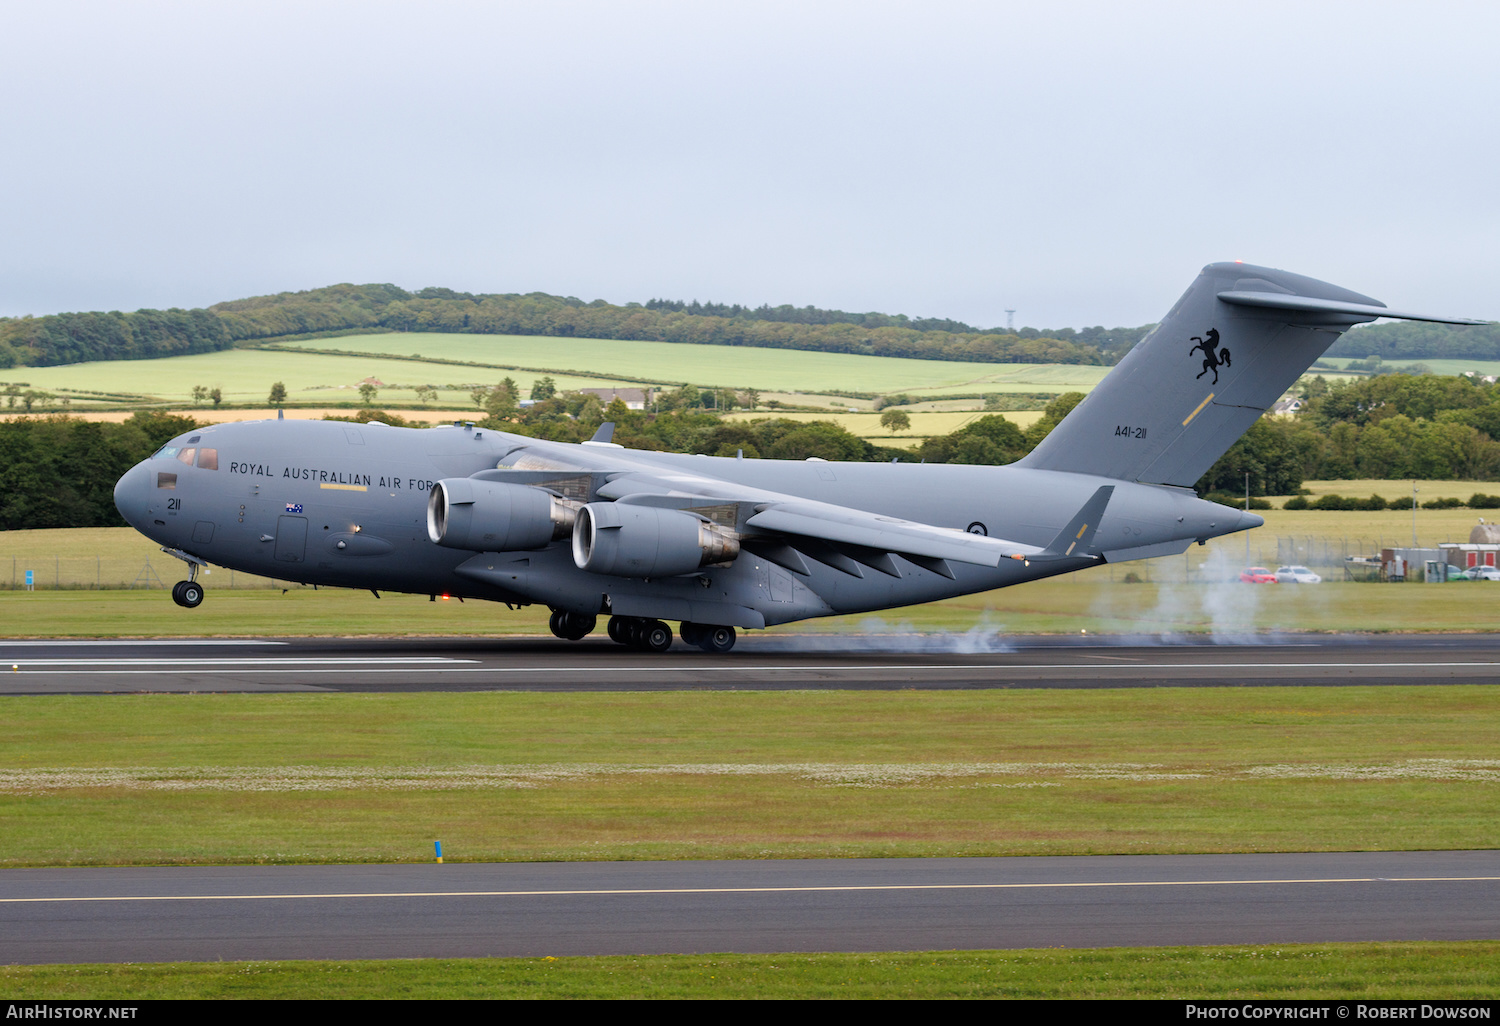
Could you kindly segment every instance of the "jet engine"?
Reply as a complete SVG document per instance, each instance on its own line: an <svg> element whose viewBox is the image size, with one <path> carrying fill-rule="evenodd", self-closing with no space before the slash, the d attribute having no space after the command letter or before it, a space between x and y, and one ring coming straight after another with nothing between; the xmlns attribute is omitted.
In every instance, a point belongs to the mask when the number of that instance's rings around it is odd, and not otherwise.
<svg viewBox="0 0 1500 1026"><path fill-rule="evenodd" d="M541 548L553 540L566 537L572 532L577 511L576 506L541 489L526 485L459 478L440 480L431 489L428 506L428 534L432 541L445 547L481 551L509 551Z"/></svg>
<svg viewBox="0 0 1500 1026"><path fill-rule="evenodd" d="M681 510L621 503L590 503L580 508L574 527L572 545L574 559L578 568L594 573L637 578L675 576L692 572L704 566L733 561L741 548L734 532Z"/></svg>

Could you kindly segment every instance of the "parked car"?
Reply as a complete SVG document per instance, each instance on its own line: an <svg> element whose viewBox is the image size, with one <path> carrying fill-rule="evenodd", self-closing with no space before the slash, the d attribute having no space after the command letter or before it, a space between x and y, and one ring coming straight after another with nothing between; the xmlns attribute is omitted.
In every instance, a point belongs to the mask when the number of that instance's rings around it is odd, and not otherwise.
<svg viewBox="0 0 1500 1026"><path fill-rule="evenodd" d="M1264 567L1249 567L1239 575L1239 581L1246 583L1261 584L1277 582L1277 577Z"/></svg>
<svg viewBox="0 0 1500 1026"><path fill-rule="evenodd" d="M1297 565L1281 566L1276 570L1275 577L1277 583L1317 584L1322 582L1321 576L1313 572L1308 567Z"/></svg>
<svg viewBox="0 0 1500 1026"><path fill-rule="evenodd" d="M1467 579L1473 581L1500 581L1500 569L1492 566L1479 565L1468 569L1464 574Z"/></svg>

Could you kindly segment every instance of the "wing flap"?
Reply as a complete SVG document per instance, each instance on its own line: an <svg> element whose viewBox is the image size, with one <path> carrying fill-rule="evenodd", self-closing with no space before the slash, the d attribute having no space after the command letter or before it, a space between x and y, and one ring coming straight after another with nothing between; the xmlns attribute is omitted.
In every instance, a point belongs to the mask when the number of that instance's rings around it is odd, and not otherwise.
<svg viewBox="0 0 1500 1026"><path fill-rule="evenodd" d="M858 512L844 507L827 506L819 507L778 504L760 510L745 521L750 527L884 552L997 567L1002 559L1024 557L1043 550L1036 547L934 526Z"/></svg>

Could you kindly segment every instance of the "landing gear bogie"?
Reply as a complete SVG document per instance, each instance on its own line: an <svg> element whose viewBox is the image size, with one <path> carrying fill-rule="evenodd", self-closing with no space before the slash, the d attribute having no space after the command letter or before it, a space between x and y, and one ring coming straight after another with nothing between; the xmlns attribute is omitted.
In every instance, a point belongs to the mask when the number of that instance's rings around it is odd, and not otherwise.
<svg viewBox="0 0 1500 1026"><path fill-rule="evenodd" d="M632 617L615 616L610 619L607 628L609 636L615 642L640 651L662 653L671 647L673 636L671 628L661 620Z"/></svg>
<svg viewBox="0 0 1500 1026"><path fill-rule="evenodd" d="M579 640L593 631L598 623L595 616L554 609L549 620L549 628L556 637L567 640Z"/></svg>
<svg viewBox="0 0 1500 1026"><path fill-rule="evenodd" d="M734 627L698 624L684 621L680 626L680 634L685 642L705 651L715 653L725 653L732 649L736 640L736 632Z"/></svg>

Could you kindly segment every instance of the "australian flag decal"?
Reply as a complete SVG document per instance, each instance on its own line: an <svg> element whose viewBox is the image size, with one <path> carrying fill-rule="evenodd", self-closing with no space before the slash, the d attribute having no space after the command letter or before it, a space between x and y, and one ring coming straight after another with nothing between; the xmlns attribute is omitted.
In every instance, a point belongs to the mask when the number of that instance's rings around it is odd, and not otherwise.
<svg viewBox="0 0 1500 1026"><path fill-rule="evenodd" d="M295 513L299 514L303 512L303 505L299 503L286 503L285 508L287 513Z"/></svg>

